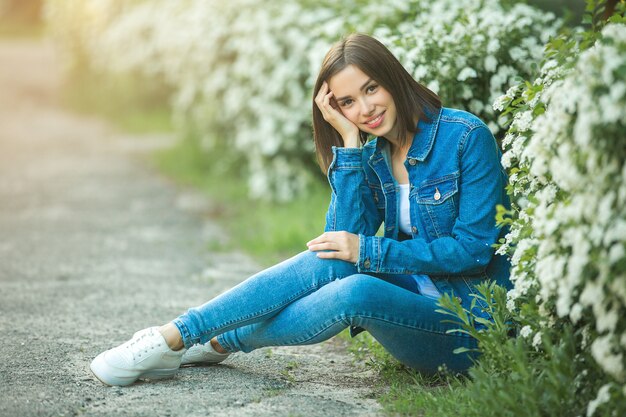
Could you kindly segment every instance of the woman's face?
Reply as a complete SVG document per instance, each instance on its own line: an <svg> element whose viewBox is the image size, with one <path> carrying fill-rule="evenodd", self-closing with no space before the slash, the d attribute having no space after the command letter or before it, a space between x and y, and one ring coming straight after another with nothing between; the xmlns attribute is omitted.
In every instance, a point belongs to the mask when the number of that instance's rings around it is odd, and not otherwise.
<svg viewBox="0 0 626 417"><path fill-rule="evenodd" d="M334 104L346 118L355 124L360 130L375 136L382 136L392 140L398 137L396 124L397 114L395 104L390 93L358 68L353 65L349 65L330 78L328 85L334 96Z"/></svg>

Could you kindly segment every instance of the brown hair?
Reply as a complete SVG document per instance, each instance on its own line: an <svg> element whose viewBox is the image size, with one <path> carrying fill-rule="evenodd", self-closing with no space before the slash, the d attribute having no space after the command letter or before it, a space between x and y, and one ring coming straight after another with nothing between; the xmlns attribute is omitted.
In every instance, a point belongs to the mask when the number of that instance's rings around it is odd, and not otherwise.
<svg viewBox="0 0 626 417"><path fill-rule="evenodd" d="M417 132L415 121L416 117L420 120L428 120L424 108L432 113L437 111L441 106L441 100L436 94L416 81L412 77L394 56L381 42L365 34L353 33L332 46L325 57L314 88L313 97L315 98L323 83L349 65L354 65L378 83L390 93L394 101L397 111L397 125L405 127L406 131ZM314 100L313 103L313 132L318 162L323 172L327 171L333 157L332 152L332 146L343 146L343 140L339 134L323 117ZM401 147L406 145L406 136L402 135L399 139ZM361 131L361 144L365 143L367 139L367 134Z"/></svg>

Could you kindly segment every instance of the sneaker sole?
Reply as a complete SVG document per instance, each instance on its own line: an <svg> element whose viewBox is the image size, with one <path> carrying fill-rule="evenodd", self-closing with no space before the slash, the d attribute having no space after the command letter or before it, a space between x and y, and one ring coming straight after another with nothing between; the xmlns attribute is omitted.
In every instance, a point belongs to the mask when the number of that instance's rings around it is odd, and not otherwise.
<svg viewBox="0 0 626 417"><path fill-rule="evenodd" d="M167 369L155 369L142 372L135 376L116 376L110 374L111 367L106 364L103 358L99 355L90 363L90 369L96 378L106 385L113 386L128 386L140 379L144 378L149 379L164 379L174 377L179 368Z"/></svg>
<svg viewBox="0 0 626 417"><path fill-rule="evenodd" d="M228 358L222 358L218 359L212 358L208 359L198 358L191 358L184 361L181 361L181 366L196 365L194 364L202 365L206 365L210 364L213 365L218 364L222 362Z"/></svg>

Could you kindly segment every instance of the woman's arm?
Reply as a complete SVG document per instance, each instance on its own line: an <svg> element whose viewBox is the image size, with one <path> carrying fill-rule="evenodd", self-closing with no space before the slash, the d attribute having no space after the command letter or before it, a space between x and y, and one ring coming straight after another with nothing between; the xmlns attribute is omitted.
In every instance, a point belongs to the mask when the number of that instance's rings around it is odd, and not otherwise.
<svg viewBox="0 0 626 417"><path fill-rule="evenodd" d="M331 189L331 198L326 218L325 232L336 231L344 231L356 234L374 235L382 222L382 217L377 208L371 192L367 184L363 164L363 150L359 148L349 148L333 147L333 160L329 168L328 177Z"/></svg>
<svg viewBox="0 0 626 417"><path fill-rule="evenodd" d="M331 189L331 199L326 216L325 232L334 231L346 231L352 233L375 234L382 220L378 220L379 215L365 179L363 156L363 151L360 147L360 133L358 127L346 118L334 102L333 93L329 88L328 83L324 82L316 96L315 101L325 121L331 125L343 139L344 147L332 146L333 159L328 169L328 178Z"/></svg>

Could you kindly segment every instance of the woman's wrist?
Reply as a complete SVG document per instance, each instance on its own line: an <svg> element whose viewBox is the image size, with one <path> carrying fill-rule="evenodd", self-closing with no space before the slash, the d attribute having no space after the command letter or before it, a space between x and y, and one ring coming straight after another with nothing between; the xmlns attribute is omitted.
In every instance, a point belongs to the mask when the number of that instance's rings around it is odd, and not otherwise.
<svg viewBox="0 0 626 417"><path fill-rule="evenodd" d="M359 148L360 146L359 134L358 133L355 135L351 135L344 137L343 138L344 147L347 148Z"/></svg>

